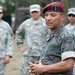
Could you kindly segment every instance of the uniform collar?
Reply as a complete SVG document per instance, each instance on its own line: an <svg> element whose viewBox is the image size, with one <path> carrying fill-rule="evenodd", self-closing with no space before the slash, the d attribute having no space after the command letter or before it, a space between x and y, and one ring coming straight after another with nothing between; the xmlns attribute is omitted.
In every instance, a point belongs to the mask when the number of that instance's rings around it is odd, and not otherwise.
<svg viewBox="0 0 75 75"><path fill-rule="evenodd" d="M59 26L54 33L50 33L47 37L46 41L47 39L47 41L54 37L56 37L60 35L63 29L64 25L63 24Z"/></svg>
<svg viewBox="0 0 75 75"><path fill-rule="evenodd" d="M57 36L62 32L64 25L63 24L59 26L53 34L55 36Z"/></svg>

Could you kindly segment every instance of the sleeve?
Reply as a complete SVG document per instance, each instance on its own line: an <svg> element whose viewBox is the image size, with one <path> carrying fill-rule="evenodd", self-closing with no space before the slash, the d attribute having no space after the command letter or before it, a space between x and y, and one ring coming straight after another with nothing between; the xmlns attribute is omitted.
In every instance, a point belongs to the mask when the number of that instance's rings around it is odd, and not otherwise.
<svg viewBox="0 0 75 75"><path fill-rule="evenodd" d="M16 41L19 48L23 46L23 41L25 34L24 25L26 24L22 23L16 31Z"/></svg>
<svg viewBox="0 0 75 75"><path fill-rule="evenodd" d="M75 60L75 42L73 38L74 37L69 36L71 37L65 37L62 43L61 50L62 51L61 54L61 60L64 60L68 58L73 57Z"/></svg>
<svg viewBox="0 0 75 75"><path fill-rule="evenodd" d="M9 55L11 58L13 55L13 51L14 47L13 40L13 34L12 30L10 26L8 26L7 31L7 43L6 41L7 45L7 48L6 55Z"/></svg>

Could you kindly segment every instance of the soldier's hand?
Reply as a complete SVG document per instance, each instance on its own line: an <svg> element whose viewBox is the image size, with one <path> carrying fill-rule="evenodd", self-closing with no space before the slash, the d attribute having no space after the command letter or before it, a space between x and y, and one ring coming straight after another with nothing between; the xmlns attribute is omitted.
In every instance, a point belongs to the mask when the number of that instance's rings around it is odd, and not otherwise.
<svg viewBox="0 0 75 75"><path fill-rule="evenodd" d="M25 51L25 47L21 47L20 49L23 54Z"/></svg>
<svg viewBox="0 0 75 75"><path fill-rule="evenodd" d="M6 55L4 60L4 64L8 64L10 61L10 56Z"/></svg>

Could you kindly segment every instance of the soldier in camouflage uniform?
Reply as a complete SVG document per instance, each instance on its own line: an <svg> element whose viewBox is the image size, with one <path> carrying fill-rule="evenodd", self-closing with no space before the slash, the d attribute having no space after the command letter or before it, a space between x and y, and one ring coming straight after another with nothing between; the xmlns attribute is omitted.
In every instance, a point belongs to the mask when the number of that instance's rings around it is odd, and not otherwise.
<svg viewBox="0 0 75 75"><path fill-rule="evenodd" d="M69 7L68 12L67 16L68 14L68 19L70 23L65 26L65 27L68 31L70 33L74 35L74 40L75 38L75 8L70 8ZM74 75L75 75L75 64L74 67L73 71Z"/></svg>
<svg viewBox="0 0 75 75"><path fill-rule="evenodd" d="M68 33L63 24L64 19L65 17L63 11L64 13L64 4L61 2L53 2L44 7L43 12L45 15L46 24L47 26L50 30L50 34L46 41L45 45L43 49L44 53L42 54L41 59L38 63L32 64L34 63L30 63L30 68L28 68L32 71L30 72L33 73L37 75L37 74L44 75L73 75L73 71L72 73L73 69L74 61L75 57L75 53L74 49L75 49L74 47L75 43L72 35Z"/></svg>
<svg viewBox="0 0 75 75"><path fill-rule="evenodd" d="M3 14L3 8L4 7L0 6L0 75L4 75L5 67L5 65L9 63L10 61L11 56L12 58L13 52L13 39L12 34L13 36L12 31L12 30L9 24L6 22L2 20Z"/></svg>
<svg viewBox="0 0 75 75"><path fill-rule="evenodd" d="M22 53L23 57L22 58L22 62L20 70L20 75L28 75L28 70L26 69L30 66L29 65L28 63L31 62L35 63L33 62L38 61L42 52L42 47L45 40L46 36L47 35L49 31L47 27L46 28L45 19L40 16L41 12L40 10L40 6L38 4L34 4L30 6L30 12L31 18L28 19L23 22L17 30L16 33L16 38L17 44L19 47ZM23 43L23 39L25 36L25 47L24 49Z"/></svg>

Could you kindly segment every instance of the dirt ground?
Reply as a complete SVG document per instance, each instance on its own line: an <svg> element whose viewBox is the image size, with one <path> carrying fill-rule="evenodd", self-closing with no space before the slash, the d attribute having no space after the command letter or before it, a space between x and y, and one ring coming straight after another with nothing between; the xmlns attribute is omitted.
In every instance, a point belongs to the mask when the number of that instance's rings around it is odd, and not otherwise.
<svg viewBox="0 0 75 75"><path fill-rule="evenodd" d="M12 57L10 63L6 65L5 75L19 75L19 72L21 60L21 55L20 51L16 45L15 39L14 41L14 52L13 59Z"/></svg>

